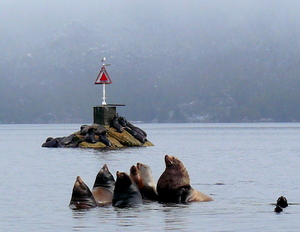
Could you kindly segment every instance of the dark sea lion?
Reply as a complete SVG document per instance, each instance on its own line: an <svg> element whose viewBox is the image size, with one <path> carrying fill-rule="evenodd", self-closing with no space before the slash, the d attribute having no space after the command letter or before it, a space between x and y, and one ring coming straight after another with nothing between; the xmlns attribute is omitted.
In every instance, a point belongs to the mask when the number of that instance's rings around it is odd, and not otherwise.
<svg viewBox="0 0 300 232"><path fill-rule="evenodd" d="M112 127L116 129L117 131L117 132L121 133L123 132L123 128L118 122L118 117L119 116L115 115L110 124L110 127Z"/></svg>
<svg viewBox="0 0 300 232"><path fill-rule="evenodd" d="M148 140L142 135L131 129L127 127L125 127L125 130L130 133L133 137L143 144L144 143Z"/></svg>
<svg viewBox="0 0 300 232"><path fill-rule="evenodd" d="M99 141L106 145L106 146L111 147L112 147L112 145L109 139L108 138L106 133L102 134L97 135L99 136Z"/></svg>
<svg viewBox="0 0 300 232"><path fill-rule="evenodd" d="M127 123L127 121L124 117L120 117L118 118L118 122L122 127L126 127L127 125L126 121Z"/></svg>
<svg viewBox="0 0 300 232"><path fill-rule="evenodd" d="M112 203L113 194L115 185L115 180L113 176L110 172L106 164L104 164L102 168L100 170L97 175L93 186L92 193L95 199L99 206L101 206Z"/></svg>
<svg viewBox="0 0 300 232"><path fill-rule="evenodd" d="M112 205L116 207L131 207L143 203L141 194L137 186L130 177L127 173L117 171L116 176L117 174L117 180L116 180L114 192Z"/></svg>
<svg viewBox="0 0 300 232"><path fill-rule="evenodd" d="M87 132L85 136L85 139L84 140L89 143L96 143L95 139L94 130L92 127L90 127Z"/></svg>
<svg viewBox="0 0 300 232"><path fill-rule="evenodd" d="M189 175L187 170L183 164L177 157L165 155L165 162L166 166L165 170L160 177L157 183L158 201L162 202L179 203L184 203L196 201L210 201L214 200L210 197L192 188L190 184L190 180Z"/></svg>
<svg viewBox="0 0 300 232"><path fill-rule="evenodd" d="M86 135L87 132L90 127L89 125L82 125L80 128L80 135Z"/></svg>
<svg viewBox="0 0 300 232"><path fill-rule="evenodd" d="M283 209L278 205L274 208L274 212L279 213L283 211Z"/></svg>
<svg viewBox="0 0 300 232"><path fill-rule="evenodd" d="M153 178L151 169L148 165L141 163L137 163L137 170L138 168L140 178L142 182L142 188L140 189L143 199L150 200L154 200L154 201L158 200L158 195L156 189L156 184Z"/></svg>
<svg viewBox="0 0 300 232"><path fill-rule="evenodd" d="M97 204L94 198L92 193L88 187L84 182L80 176L77 176L73 189L71 198L69 206L72 209L87 209L92 208L97 206Z"/></svg>
<svg viewBox="0 0 300 232"><path fill-rule="evenodd" d="M284 208L288 207L288 203L286 198L284 196L280 196L277 200L277 204L275 205L282 207L280 208Z"/></svg>
<svg viewBox="0 0 300 232"><path fill-rule="evenodd" d="M75 135L73 134L70 135L66 137L61 140L61 144L65 146L70 144L72 141Z"/></svg>
<svg viewBox="0 0 300 232"><path fill-rule="evenodd" d="M54 148L61 147L63 146L60 141L59 139L50 137L48 138L47 138L45 143L42 144L42 147Z"/></svg>
<svg viewBox="0 0 300 232"><path fill-rule="evenodd" d="M106 129L103 125L99 125L95 131L95 133L94 131L95 135L106 134L107 130L108 132L107 127Z"/></svg>
<svg viewBox="0 0 300 232"><path fill-rule="evenodd" d="M138 127L133 125L133 124L126 120L126 126L140 134L144 136L145 137L147 137L147 133L145 131Z"/></svg>

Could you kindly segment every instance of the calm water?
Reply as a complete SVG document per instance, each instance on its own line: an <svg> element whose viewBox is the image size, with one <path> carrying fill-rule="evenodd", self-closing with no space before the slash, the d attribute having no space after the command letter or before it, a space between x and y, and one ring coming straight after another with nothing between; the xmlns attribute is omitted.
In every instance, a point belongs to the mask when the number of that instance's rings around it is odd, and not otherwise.
<svg viewBox="0 0 300 232"><path fill-rule="evenodd" d="M35 125L0 125L1 160L0 165L0 192L1 196L0 231L169 231L285 231L300 231L300 204L300 123L284 124L269 124L139 124L148 134L149 140L154 143L155 147L138 148L104 151L90 149L42 148L41 144L50 136L55 137L68 135L78 130L81 124ZM84 211L73 211L68 208L73 186L77 175L81 176L87 185L92 186L96 175L105 162L115 177L116 171L129 171L131 165L141 162L149 165L152 169L155 180L157 180L165 168L164 159L165 154L177 156L185 165L189 171L192 186L200 191L213 197L216 201L204 203L194 203L186 205L167 205L152 203L129 209L117 209L112 207L100 208ZM280 195L285 196L292 205L279 214L273 212L275 202Z"/></svg>

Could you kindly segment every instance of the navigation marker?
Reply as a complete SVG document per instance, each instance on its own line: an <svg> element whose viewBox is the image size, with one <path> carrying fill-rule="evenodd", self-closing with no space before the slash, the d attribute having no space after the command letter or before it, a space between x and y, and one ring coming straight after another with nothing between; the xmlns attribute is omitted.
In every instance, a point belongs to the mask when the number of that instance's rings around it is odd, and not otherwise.
<svg viewBox="0 0 300 232"><path fill-rule="evenodd" d="M96 79L95 84L103 84L103 98L102 98L103 100L102 105L107 105L106 102L106 98L105 94L106 94L105 88L105 84L111 84L112 82L106 70L105 66L109 66L111 64L108 64L102 63L102 66L98 75ZM105 57L100 61L104 62L106 59Z"/></svg>

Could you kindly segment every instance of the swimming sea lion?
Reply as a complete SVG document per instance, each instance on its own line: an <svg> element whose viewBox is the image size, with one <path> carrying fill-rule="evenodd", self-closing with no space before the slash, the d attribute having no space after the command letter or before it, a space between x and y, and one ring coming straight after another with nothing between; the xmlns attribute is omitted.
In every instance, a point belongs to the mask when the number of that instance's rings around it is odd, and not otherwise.
<svg viewBox="0 0 300 232"><path fill-rule="evenodd" d="M286 198L284 196L280 196L277 200L277 204L275 205L282 207L280 208L284 208L288 207L288 203Z"/></svg>
<svg viewBox="0 0 300 232"><path fill-rule="evenodd" d="M117 171L116 176L117 174L117 180L116 180L114 192L112 205L116 207L131 207L140 204L142 204L142 197L140 192L137 186L136 185L127 173Z"/></svg>
<svg viewBox="0 0 300 232"><path fill-rule="evenodd" d="M134 181L140 191L143 187L144 187L143 182L141 178L140 173L137 167L138 166L132 165L130 169L130 176L133 181Z"/></svg>
<svg viewBox="0 0 300 232"><path fill-rule="evenodd" d="M276 205L275 209L274 207L274 212L279 213L283 211L283 209L278 205Z"/></svg>
<svg viewBox="0 0 300 232"><path fill-rule="evenodd" d="M110 172L106 164L104 164L102 168L100 170L97 175L93 186L92 193L95 199L99 206L102 206L112 202L113 195L115 184L115 180L113 176Z"/></svg>
<svg viewBox="0 0 300 232"><path fill-rule="evenodd" d="M187 170L181 161L177 157L166 155L165 158L165 162L166 166L165 170L160 177L157 183L158 200L161 202L180 203L184 203L196 201L210 201L214 200L210 197L192 188L190 184L190 180L189 175Z"/></svg>
<svg viewBox="0 0 300 232"><path fill-rule="evenodd" d="M94 198L92 193L88 187L84 182L80 176L77 176L73 189L71 198L69 206L72 209L87 209L92 208L97 206L97 204Z"/></svg>
<svg viewBox="0 0 300 232"><path fill-rule="evenodd" d="M158 198L158 195L156 189L156 185L153 178L151 169L148 165L141 163L137 163L137 168L139 172L140 178L142 182L142 188L140 189L143 199L151 200L155 200L155 202Z"/></svg>

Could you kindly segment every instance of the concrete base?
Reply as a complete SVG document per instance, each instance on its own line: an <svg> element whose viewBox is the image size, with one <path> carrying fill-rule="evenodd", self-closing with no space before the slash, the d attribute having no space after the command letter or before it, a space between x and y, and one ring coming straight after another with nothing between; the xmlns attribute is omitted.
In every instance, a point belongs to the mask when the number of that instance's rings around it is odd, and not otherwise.
<svg viewBox="0 0 300 232"><path fill-rule="evenodd" d="M116 106L98 106L94 107L94 123L104 125L110 125L110 123L116 114Z"/></svg>

